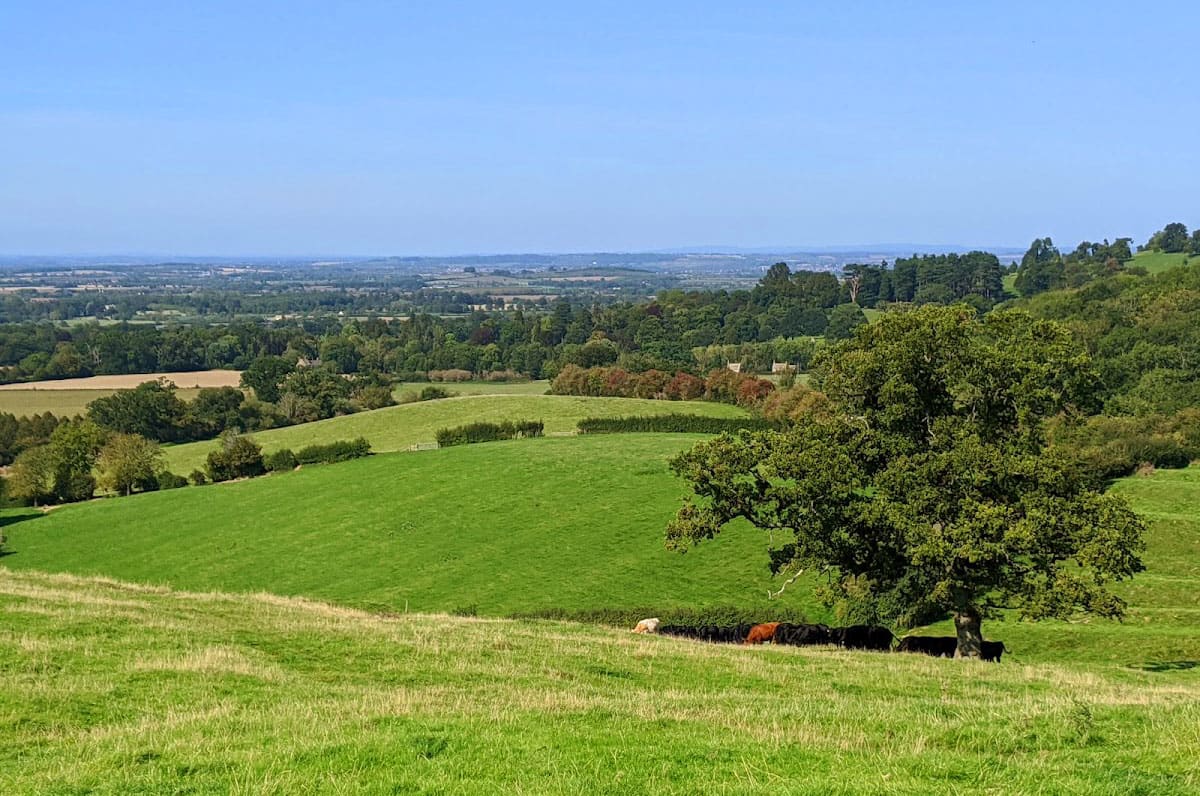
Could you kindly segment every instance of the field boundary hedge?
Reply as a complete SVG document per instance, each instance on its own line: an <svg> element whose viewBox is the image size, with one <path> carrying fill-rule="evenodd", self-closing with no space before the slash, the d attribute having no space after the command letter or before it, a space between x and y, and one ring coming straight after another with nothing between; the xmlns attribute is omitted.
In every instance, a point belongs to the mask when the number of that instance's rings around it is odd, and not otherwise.
<svg viewBox="0 0 1200 796"><path fill-rule="evenodd" d="M438 447L443 447L520 438L541 437L544 433L544 425L541 420L535 421L506 421L498 423L479 422L453 428L439 430L436 434Z"/></svg>
<svg viewBox="0 0 1200 796"><path fill-rule="evenodd" d="M264 461L267 470L272 471L289 470L300 464L311 464L334 463L364 457L371 454L370 442L362 437L351 440L341 440L329 443L309 445L294 452L286 447L266 455Z"/></svg>

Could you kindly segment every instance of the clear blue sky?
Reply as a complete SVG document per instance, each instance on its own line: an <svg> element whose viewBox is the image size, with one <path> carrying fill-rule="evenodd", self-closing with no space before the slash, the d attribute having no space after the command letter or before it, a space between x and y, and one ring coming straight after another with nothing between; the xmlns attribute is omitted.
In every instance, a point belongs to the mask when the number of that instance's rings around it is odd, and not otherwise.
<svg viewBox="0 0 1200 796"><path fill-rule="evenodd" d="M896 242L1020 245L1047 233L1065 247L1085 238L1146 235L1173 219L1200 226L1200 10L1194 2L980 3L713 3L699 2L574 3L230 2L9 2L0 3L0 253L400 254L648 249L692 245L772 246Z"/></svg>

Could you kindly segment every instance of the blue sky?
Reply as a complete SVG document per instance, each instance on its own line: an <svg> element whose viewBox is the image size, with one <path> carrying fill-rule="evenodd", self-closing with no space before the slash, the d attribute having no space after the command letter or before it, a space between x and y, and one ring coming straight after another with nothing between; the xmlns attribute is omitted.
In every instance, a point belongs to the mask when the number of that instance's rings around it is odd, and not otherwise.
<svg viewBox="0 0 1200 796"><path fill-rule="evenodd" d="M234 2L0 2L0 253L381 254L634 250L698 245L763 246L900 242L1022 246L1035 236L1052 235L1060 245L1127 234L1139 240L1172 219L1200 226L1200 99L1197 95L1199 10L1193 3L844 3L592 3L585 10L566 3Z"/></svg>

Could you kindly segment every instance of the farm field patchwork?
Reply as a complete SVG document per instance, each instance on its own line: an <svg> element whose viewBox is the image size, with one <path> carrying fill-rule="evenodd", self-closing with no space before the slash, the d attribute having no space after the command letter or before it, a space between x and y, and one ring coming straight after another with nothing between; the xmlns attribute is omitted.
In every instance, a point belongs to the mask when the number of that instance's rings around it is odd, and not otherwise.
<svg viewBox="0 0 1200 796"><path fill-rule="evenodd" d="M408 404L256 433L254 437L266 452L359 437L367 438L376 452L399 451L424 443L433 444L437 430L478 422L542 420L547 434L574 432L579 420L588 417L679 414L695 414L713 417L743 417L746 411L731 405L700 401L686 402L643 399L534 395L477 395ZM207 454L217 446L215 440L165 447L166 463L172 471L185 475L195 469L203 468Z"/></svg>

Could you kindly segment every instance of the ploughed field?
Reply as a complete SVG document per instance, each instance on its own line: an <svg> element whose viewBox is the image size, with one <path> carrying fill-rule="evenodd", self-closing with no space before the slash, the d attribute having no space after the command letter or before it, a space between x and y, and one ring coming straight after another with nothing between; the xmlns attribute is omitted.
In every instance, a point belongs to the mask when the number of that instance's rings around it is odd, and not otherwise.
<svg viewBox="0 0 1200 796"><path fill-rule="evenodd" d="M106 580L0 569L0 728L0 793L373 793L428 792L813 794L954 793L1195 794L1200 788L1200 683L1194 671L1151 671L1088 663L992 664L883 653L706 644L577 624L415 615L383 616L277 596L176 592Z"/></svg>
<svg viewBox="0 0 1200 796"><path fill-rule="evenodd" d="M14 383L0 385L0 392L11 390L108 390L131 389L145 382L162 378L173 382L177 387L193 389L230 386L237 387L240 383L240 371L224 369L202 371L150 373L118 375L104 375L87 377Z"/></svg>
<svg viewBox="0 0 1200 796"><path fill-rule="evenodd" d="M780 585L769 577L763 534L745 526L681 555L663 549L663 531L686 489L669 471L666 460L701 437L675 434L625 434L532 439L378 456L238 482L102 500L41 512L9 512L5 530L13 554L0 559L9 568L92 574L186 589L302 595L352 606L391 611L452 612L499 616L560 611L572 615L735 606L769 621L785 610L803 613L808 620L843 624L811 601L809 583L798 581L778 601L767 600L767 591ZM1008 644L1007 661L1091 661L1138 668L1200 672L1200 515L1200 467L1122 480L1116 485L1149 520L1147 571L1119 588L1132 605L1127 621L1046 622L986 621L985 636ZM951 635L948 623L921 632Z"/></svg>
<svg viewBox="0 0 1200 796"><path fill-rule="evenodd" d="M375 452L397 451L435 442L437 430L479 422L542 420L547 434L572 433L580 420L589 417L609 417L678 414L692 414L713 417L743 417L746 411L731 405L698 401L687 402L643 399L509 394L505 395L474 395L407 404L283 428L254 433L265 454L286 447L294 450L310 445L360 437L368 438ZM203 469L207 454L219 444L215 441L204 441L164 448L167 467L183 476L195 469ZM453 392L454 384L439 385Z"/></svg>

